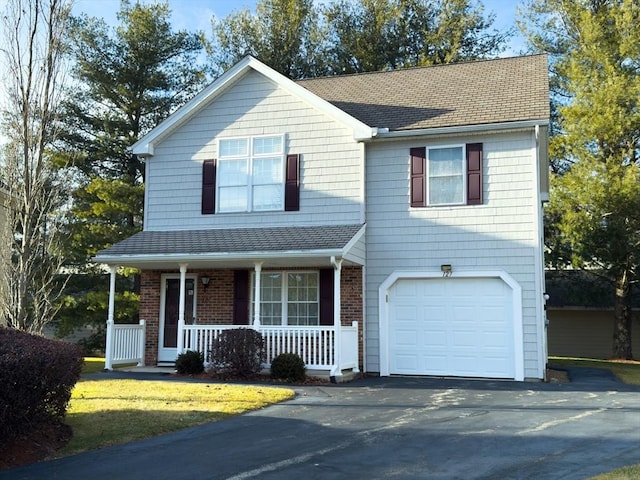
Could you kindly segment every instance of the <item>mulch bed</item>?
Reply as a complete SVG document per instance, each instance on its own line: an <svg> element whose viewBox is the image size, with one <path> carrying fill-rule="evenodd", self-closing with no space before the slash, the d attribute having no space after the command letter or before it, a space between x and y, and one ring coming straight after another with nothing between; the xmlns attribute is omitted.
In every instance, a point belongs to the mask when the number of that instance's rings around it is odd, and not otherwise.
<svg viewBox="0 0 640 480"><path fill-rule="evenodd" d="M6 469L43 460L50 456L63 447L68 443L72 436L72 429L68 425L61 423L43 424L40 428L20 436L12 442L0 447L0 470Z"/></svg>

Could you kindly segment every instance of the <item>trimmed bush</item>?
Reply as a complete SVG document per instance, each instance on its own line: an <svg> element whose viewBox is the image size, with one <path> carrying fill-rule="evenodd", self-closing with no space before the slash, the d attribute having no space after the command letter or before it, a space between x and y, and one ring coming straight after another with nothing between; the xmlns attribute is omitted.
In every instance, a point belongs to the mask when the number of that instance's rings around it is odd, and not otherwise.
<svg viewBox="0 0 640 480"><path fill-rule="evenodd" d="M262 335L254 329L248 328L241 328L223 331L213 343L209 356L213 371L243 377L248 377L259 373L265 360L265 350L264 341Z"/></svg>
<svg viewBox="0 0 640 480"><path fill-rule="evenodd" d="M175 363L176 369L178 374L192 375L201 374L204 370L204 358L201 352L189 350L179 355L178 356Z"/></svg>
<svg viewBox="0 0 640 480"><path fill-rule="evenodd" d="M304 381L306 374L305 372L306 368L304 361L298 354L292 353L284 353L277 356L272 360L271 367L271 377L289 382L299 382Z"/></svg>
<svg viewBox="0 0 640 480"><path fill-rule="evenodd" d="M64 417L72 390L80 376L84 359L78 346L68 342L53 340L0 326L0 446L46 422L60 422Z"/></svg>

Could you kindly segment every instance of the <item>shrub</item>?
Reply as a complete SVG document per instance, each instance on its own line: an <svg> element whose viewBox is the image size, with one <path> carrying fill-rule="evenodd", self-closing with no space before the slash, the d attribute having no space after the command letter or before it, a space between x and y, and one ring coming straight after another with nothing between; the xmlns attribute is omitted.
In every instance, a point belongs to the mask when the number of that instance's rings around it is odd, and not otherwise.
<svg viewBox="0 0 640 480"><path fill-rule="evenodd" d="M80 376L83 360L79 347L71 343L58 340L53 340L0 326L0 445L46 422L59 422L63 419L73 388Z"/></svg>
<svg viewBox="0 0 640 480"><path fill-rule="evenodd" d="M175 363L176 369L179 374L193 375L202 373L204 370L204 358L201 352L189 350L178 355Z"/></svg>
<svg viewBox="0 0 640 480"><path fill-rule="evenodd" d="M292 353L284 353L277 356L272 360L271 367L271 377L289 382L300 382L304 380L306 376L305 371L306 368L303 359L298 354Z"/></svg>
<svg viewBox="0 0 640 480"><path fill-rule="evenodd" d="M210 353L209 359L212 365L213 370L222 373L244 377L248 377L260 372L265 358L265 350L264 341L261 334L255 330L250 328L243 328L223 331L213 343Z"/></svg>

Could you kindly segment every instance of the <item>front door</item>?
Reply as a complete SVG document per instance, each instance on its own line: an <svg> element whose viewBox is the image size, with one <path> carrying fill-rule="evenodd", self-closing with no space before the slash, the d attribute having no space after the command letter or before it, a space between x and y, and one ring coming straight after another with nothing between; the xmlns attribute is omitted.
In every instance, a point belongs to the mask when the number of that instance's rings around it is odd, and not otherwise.
<svg viewBox="0 0 640 480"><path fill-rule="evenodd" d="M161 298L161 304L158 359L159 362L171 362L175 361L177 354L178 323L179 315L180 287L180 279L167 277L163 281L164 294ZM195 278L187 278L185 284L186 289L185 304L185 324L193 324L195 305Z"/></svg>

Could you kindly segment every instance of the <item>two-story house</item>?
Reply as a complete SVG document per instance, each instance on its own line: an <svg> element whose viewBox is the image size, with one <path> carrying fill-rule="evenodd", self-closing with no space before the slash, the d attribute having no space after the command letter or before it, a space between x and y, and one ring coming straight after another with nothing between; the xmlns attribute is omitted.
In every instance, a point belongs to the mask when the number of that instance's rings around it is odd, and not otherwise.
<svg viewBox="0 0 640 480"><path fill-rule="evenodd" d="M546 56L537 55L411 69L291 81L250 56L242 60L134 145L132 151L147 162L144 231L101 252L95 260L110 265L113 281L120 265L141 269L141 312L144 349L145 364L172 363L185 348L207 351L212 338L228 328L257 328L266 339L269 360L278 353L295 351L303 356L309 369L327 369L338 377L346 368L385 375L425 375L542 380L547 359L543 293L542 206L547 197L547 135L549 100ZM122 353L111 301L109 316L107 366L128 356Z"/></svg>

